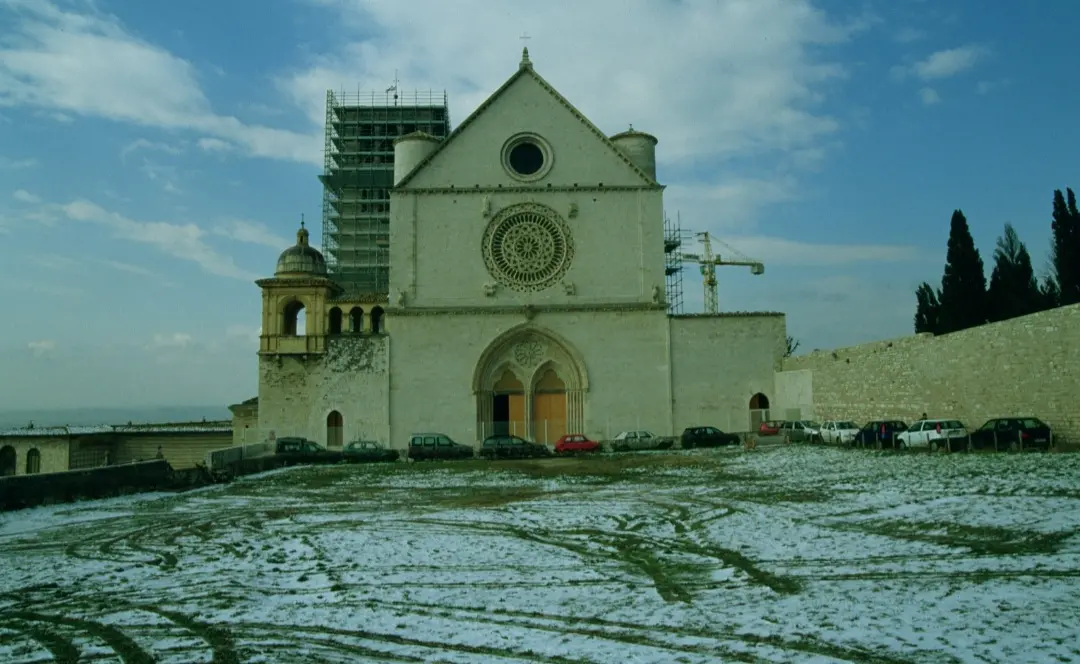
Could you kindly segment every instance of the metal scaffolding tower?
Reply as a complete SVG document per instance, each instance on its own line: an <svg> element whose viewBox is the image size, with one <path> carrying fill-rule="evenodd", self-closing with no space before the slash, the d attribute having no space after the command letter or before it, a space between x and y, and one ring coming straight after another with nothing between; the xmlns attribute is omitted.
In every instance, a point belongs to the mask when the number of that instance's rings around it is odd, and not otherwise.
<svg viewBox="0 0 1080 664"><path fill-rule="evenodd" d="M389 192L393 185L393 140L419 130L440 139L451 133L447 93L421 92L399 94L397 80L383 93L349 93L327 90L324 171L319 180L323 183L322 248L331 275L342 284L360 292L387 293L389 288Z"/></svg>
<svg viewBox="0 0 1080 664"><path fill-rule="evenodd" d="M668 314L675 315L683 313L683 277L682 270L683 266L681 248L683 243L688 237L681 228L681 216L677 212L674 220L665 213L664 220L665 281L666 300L668 305Z"/></svg>

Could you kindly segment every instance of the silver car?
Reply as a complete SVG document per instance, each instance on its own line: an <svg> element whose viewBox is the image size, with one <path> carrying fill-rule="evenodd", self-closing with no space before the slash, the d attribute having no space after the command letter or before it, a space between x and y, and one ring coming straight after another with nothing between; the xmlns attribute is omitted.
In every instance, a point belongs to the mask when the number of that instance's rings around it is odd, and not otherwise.
<svg viewBox="0 0 1080 664"><path fill-rule="evenodd" d="M646 430L622 431L614 437L610 443L611 449L615 451L647 450L656 449L670 449L674 443L674 439L670 437L659 437Z"/></svg>
<svg viewBox="0 0 1080 664"><path fill-rule="evenodd" d="M809 442L816 439L820 433L820 424L809 420L803 420L801 421L786 421L782 423L779 433L784 438L786 442Z"/></svg>

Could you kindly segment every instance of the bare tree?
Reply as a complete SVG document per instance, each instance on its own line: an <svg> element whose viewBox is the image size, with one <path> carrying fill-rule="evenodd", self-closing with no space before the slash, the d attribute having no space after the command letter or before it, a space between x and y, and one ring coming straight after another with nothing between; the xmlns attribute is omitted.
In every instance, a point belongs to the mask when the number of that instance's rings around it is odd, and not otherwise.
<svg viewBox="0 0 1080 664"><path fill-rule="evenodd" d="M801 343L792 336L786 336L786 351L784 357L791 357L795 353Z"/></svg>

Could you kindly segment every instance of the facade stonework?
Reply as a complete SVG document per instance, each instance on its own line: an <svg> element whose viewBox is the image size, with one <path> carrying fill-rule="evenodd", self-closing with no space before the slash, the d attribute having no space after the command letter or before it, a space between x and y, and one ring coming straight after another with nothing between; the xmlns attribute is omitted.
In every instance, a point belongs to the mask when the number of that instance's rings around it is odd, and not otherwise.
<svg viewBox="0 0 1080 664"><path fill-rule="evenodd" d="M22 475L30 473L47 473L68 471L69 443L65 435L53 435L45 431L42 436L8 435L0 431L0 475Z"/></svg>
<svg viewBox="0 0 1080 664"><path fill-rule="evenodd" d="M924 411L931 417L954 417L975 428L994 416L1033 415L1049 423L1060 438L1080 442L1080 321L1080 305L1073 305L937 337L920 335L788 358L783 363L784 372L777 375L776 417L793 416L863 421L884 418L918 419Z"/></svg>
<svg viewBox="0 0 1080 664"><path fill-rule="evenodd" d="M300 231L297 245L282 255L274 278L258 281L263 293L263 337L260 350L258 428L263 437L302 436L334 447L353 440L375 440L401 449L413 432L440 432L468 445L505 430L546 444L571 431L602 439L626 429L648 428L658 434L673 434L690 425L712 425L738 432L750 428L749 400L755 392L770 393L784 348L785 330L782 314L672 318L664 301L663 187L656 182L651 136L624 150L602 133L534 71L526 57L517 73L444 141L400 140L395 147L396 186L390 192L390 294L377 301L335 283ZM378 313L380 324L353 329L339 322L358 306ZM306 327L298 331L289 319L301 305L306 313ZM300 256L310 264L302 271L293 268Z"/></svg>
<svg viewBox="0 0 1080 664"><path fill-rule="evenodd" d="M0 476L11 470L6 464L14 450L14 475L33 473L52 473L151 460L161 456L175 469L194 468L211 451L229 446L233 439L232 424L225 422L187 423L134 425L115 425L27 428L0 431ZM35 451L37 459L28 466L28 461Z"/></svg>

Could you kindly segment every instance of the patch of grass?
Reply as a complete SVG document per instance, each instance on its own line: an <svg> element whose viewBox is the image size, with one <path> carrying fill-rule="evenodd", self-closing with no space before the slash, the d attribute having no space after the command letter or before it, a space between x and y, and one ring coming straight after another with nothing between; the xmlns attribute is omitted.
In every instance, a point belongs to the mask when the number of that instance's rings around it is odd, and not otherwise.
<svg viewBox="0 0 1080 664"><path fill-rule="evenodd" d="M1031 555L1056 553L1067 538L1074 535L1075 531L1043 533L990 526L975 526L951 523L933 522L919 522L899 520L885 520L866 523L852 524L853 528L867 533L915 541L968 549L974 553L985 555Z"/></svg>
<svg viewBox="0 0 1080 664"><path fill-rule="evenodd" d="M530 487L481 487L463 491L443 492L429 491L425 492L425 502L434 506L450 508L497 508L516 502L523 502L553 495L552 492Z"/></svg>
<svg viewBox="0 0 1080 664"><path fill-rule="evenodd" d="M717 462L706 457L679 455L653 455L642 454L611 456L603 455L527 460L515 460L499 462L493 466L500 469L519 473L538 479L550 479L560 477L590 477L619 480L651 471L691 468L707 468Z"/></svg>
<svg viewBox="0 0 1080 664"><path fill-rule="evenodd" d="M42 614L31 611L12 611L5 614L0 614L0 622L5 618L13 618L24 621L71 627L98 638L105 642L127 664L154 664L155 658L140 647L138 643L113 626L89 620L62 616Z"/></svg>
<svg viewBox="0 0 1080 664"><path fill-rule="evenodd" d="M825 492L810 490L799 491L795 490L779 489L775 490L751 491L740 491L723 494L724 499L767 504L790 503L821 503L829 501L831 496Z"/></svg>

